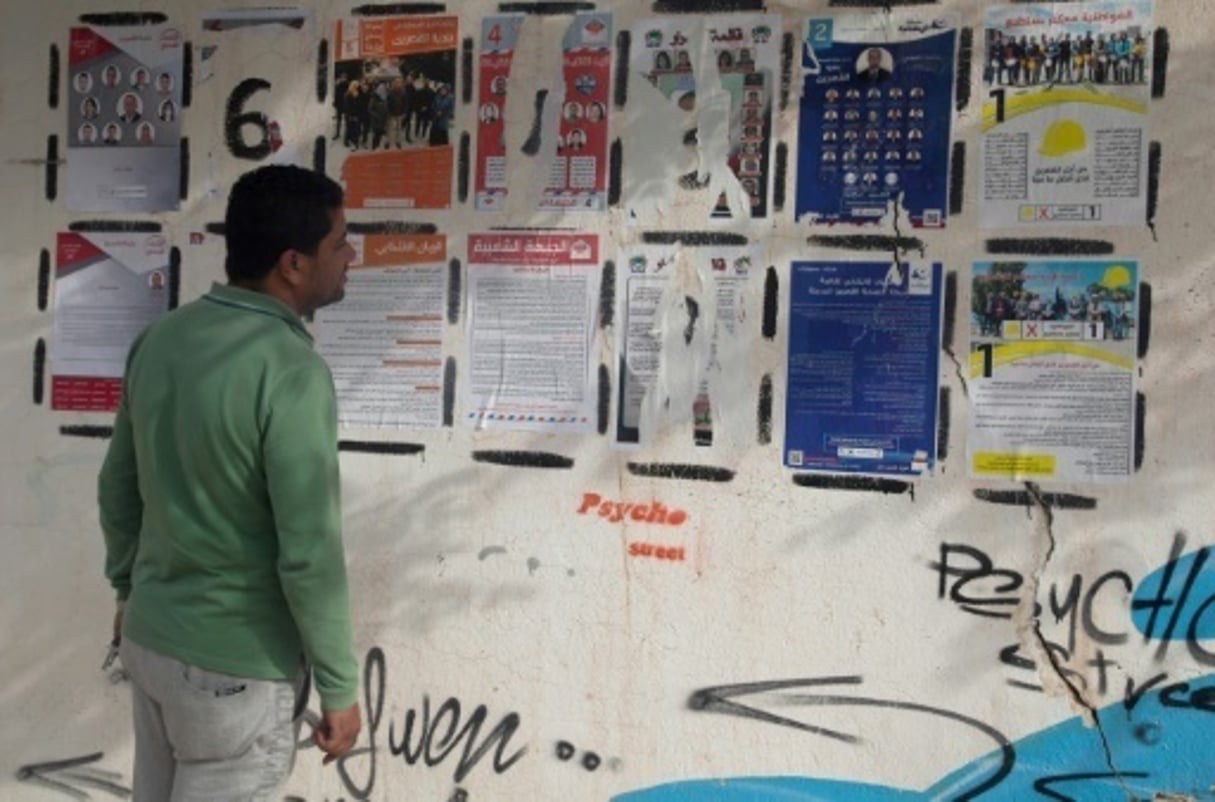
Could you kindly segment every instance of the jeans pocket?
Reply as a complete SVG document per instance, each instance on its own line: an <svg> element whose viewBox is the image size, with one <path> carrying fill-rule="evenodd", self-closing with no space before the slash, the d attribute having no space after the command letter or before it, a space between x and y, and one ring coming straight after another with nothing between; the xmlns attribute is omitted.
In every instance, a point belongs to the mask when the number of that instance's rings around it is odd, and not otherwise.
<svg viewBox="0 0 1215 802"><path fill-rule="evenodd" d="M219 699L231 697L246 693L251 682L247 679L205 669L187 664L182 664L182 681L189 688L201 694Z"/></svg>

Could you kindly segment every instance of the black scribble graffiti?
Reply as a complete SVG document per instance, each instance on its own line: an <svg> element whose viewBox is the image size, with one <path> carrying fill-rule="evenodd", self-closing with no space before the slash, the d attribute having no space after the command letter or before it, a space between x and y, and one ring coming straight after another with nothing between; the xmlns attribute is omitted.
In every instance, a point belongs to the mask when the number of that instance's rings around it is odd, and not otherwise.
<svg viewBox="0 0 1215 802"><path fill-rule="evenodd" d="M1078 773L1047 776L1036 779L1033 784L1034 791L1045 797L1060 802L1078 802L1074 797L1052 790L1052 786L1061 783L1074 783L1108 779L1141 779L1149 777L1149 773L1137 772L1094 772L1092 773Z"/></svg>
<svg viewBox="0 0 1215 802"><path fill-rule="evenodd" d="M99 790L118 798L129 799L132 790L122 785L122 773L91 767L105 756L103 752L96 752L78 757L23 765L16 770L16 778L19 782L39 785L74 799L87 800L92 798L89 792L77 786Z"/></svg>
<svg viewBox="0 0 1215 802"><path fill-rule="evenodd" d="M693 711L716 712L779 725L853 744L862 743L862 738L780 715L733 700L740 697L836 685L860 685L863 681L860 676L835 676L745 683L712 687L695 691L689 698L688 705ZM967 802L998 786L1012 771L1016 758L1014 746L1002 733L984 722L950 710L917 703L867 697L798 692L780 694L781 705L830 706L856 706L919 713L963 724L992 739L997 745L1001 754L1000 764L991 776L978 779L951 798L951 802Z"/></svg>

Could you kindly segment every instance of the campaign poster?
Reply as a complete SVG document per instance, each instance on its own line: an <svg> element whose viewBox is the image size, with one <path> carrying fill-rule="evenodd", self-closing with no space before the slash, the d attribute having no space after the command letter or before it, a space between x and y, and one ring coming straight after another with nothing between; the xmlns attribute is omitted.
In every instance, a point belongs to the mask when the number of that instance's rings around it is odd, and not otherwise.
<svg viewBox="0 0 1215 802"><path fill-rule="evenodd" d="M179 30L166 24L149 26L75 27L70 30L67 105L67 208L79 212L159 212L179 208L183 37Z"/></svg>
<svg viewBox="0 0 1215 802"><path fill-rule="evenodd" d="M166 237L159 233L110 232L106 233L61 233L57 235L50 368L52 378L51 405L53 410L115 411L120 400L126 359L134 339L151 321L169 309L170 248Z"/></svg>
<svg viewBox="0 0 1215 802"><path fill-rule="evenodd" d="M420 429L440 427L442 420L443 361L447 277L446 236L442 234L410 235L350 235L357 254L349 269L344 299L316 311L314 328L318 351L330 365L337 396L339 425L345 427Z"/></svg>
<svg viewBox="0 0 1215 802"><path fill-rule="evenodd" d="M968 462L970 477L1021 481L1114 482L1126 480L1133 471L1135 387L1138 317L1138 264L1127 260L1078 260L978 262L973 266L970 316Z"/></svg>
<svg viewBox="0 0 1215 802"><path fill-rule="evenodd" d="M468 422L475 427L586 434L597 426L597 383L592 370L595 312L599 289L599 248L597 235L581 233L502 233L469 234L468 247L468 355L465 362L465 407Z"/></svg>
<svg viewBox="0 0 1215 802"><path fill-rule="evenodd" d="M523 15L490 15L483 19L478 54L478 81L476 155L474 178L474 204L476 210L492 210L501 208L507 195L507 164L504 115L511 68Z"/></svg>
<svg viewBox="0 0 1215 802"><path fill-rule="evenodd" d="M942 265L926 262L794 262L791 271L784 455L786 467L816 472L916 477L932 472L936 457L942 298Z"/></svg>
<svg viewBox="0 0 1215 802"><path fill-rule="evenodd" d="M982 109L980 226L1042 230L1061 225L1141 225L1146 215L1149 140L1147 120L1151 90L1151 0L1119 0L1115 2L1033 3L987 8L983 38L983 85L986 96Z"/></svg>
<svg viewBox="0 0 1215 802"><path fill-rule="evenodd" d="M743 188L748 206L745 218L765 219L771 212L773 187L772 174L775 144L773 113L780 86L780 15L718 15L646 19L635 23L630 69L651 83L678 108L690 113L696 110L698 79L704 96L707 81L715 81L729 98L726 159L729 169ZM723 193L711 212L711 218L728 220L734 217ZM695 75L704 65L717 75Z"/></svg>
<svg viewBox="0 0 1215 802"><path fill-rule="evenodd" d="M627 271L617 283L617 308L622 311L617 344L619 362L616 395L616 444L643 446L664 423L663 417L692 421L693 443L703 446L712 445L715 418L720 419L721 398L714 400L711 387L745 375L754 353L762 309L762 249L752 246L719 246L678 250L677 246L642 245L623 253ZM705 305L698 306L695 332L708 331L709 343L703 364L696 368L696 391L689 408L672 411L660 385L663 372L671 370L667 360L695 359L694 355L665 353L664 301L676 284L677 260L683 258L697 275L705 278ZM690 345L681 326L678 338L681 345Z"/></svg>
<svg viewBox="0 0 1215 802"><path fill-rule="evenodd" d="M894 13L806 19L801 44L802 84L799 118L796 216L812 223L876 223L886 216L894 203L913 227L944 227L948 208L950 137L953 103L956 30L948 19L924 18Z"/></svg>
<svg viewBox="0 0 1215 802"><path fill-rule="evenodd" d="M612 51L612 14L587 12L576 14L564 37L562 70L564 93L556 137L556 152L549 166L548 178L538 204L540 211L599 211L606 208L608 183L608 112L611 96L610 90Z"/></svg>
<svg viewBox="0 0 1215 802"><path fill-rule="evenodd" d="M453 136L458 32L457 15L348 18L336 22L335 77L335 101L345 130L336 153L341 161L340 179L346 191L346 206L354 208L446 209L451 205L454 158Z"/></svg>

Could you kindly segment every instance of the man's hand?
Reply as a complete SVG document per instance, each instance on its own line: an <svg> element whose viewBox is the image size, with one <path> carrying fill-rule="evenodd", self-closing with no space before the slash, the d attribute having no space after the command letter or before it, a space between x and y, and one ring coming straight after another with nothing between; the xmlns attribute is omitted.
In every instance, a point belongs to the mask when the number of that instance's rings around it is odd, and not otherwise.
<svg viewBox="0 0 1215 802"><path fill-rule="evenodd" d="M322 763L327 764L346 754L353 748L361 727L360 706L356 703L346 709L338 711L323 711L321 721L315 729L314 742L326 755Z"/></svg>

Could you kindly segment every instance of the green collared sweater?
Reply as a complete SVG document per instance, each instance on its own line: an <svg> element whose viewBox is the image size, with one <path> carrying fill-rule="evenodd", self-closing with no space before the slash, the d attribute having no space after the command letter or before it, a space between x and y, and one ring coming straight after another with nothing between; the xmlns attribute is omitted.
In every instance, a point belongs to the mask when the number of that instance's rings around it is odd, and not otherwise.
<svg viewBox="0 0 1215 802"><path fill-rule="evenodd" d="M348 591L342 541L335 396L331 374L296 313L270 295L216 284L207 295L155 321L135 342L128 358L121 403L98 485L101 524L107 547L106 574L125 606L124 638L198 667L252 678L285 679L296 676L303 655L311 663L324 710L341 710L356 701L358 670L352 647Z"/></svg>

